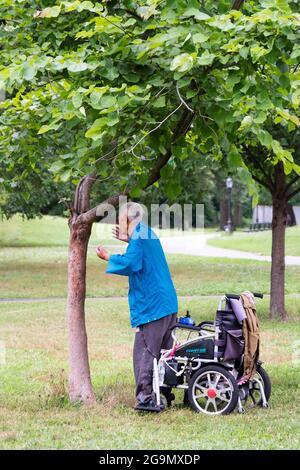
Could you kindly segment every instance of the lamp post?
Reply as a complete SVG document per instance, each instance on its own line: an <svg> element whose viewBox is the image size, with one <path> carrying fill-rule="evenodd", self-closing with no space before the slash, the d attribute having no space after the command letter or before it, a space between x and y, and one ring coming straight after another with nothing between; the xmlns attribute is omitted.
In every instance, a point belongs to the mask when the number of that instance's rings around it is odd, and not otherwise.
<svg viewBox="0 0 300 470"><path fill-rule="evenodd" d="M233 185L233 179L230 177L229 176L226 180L226 185L228 196L228 214L227 223L224 228L226 232L232 232L233 230L233 225L231 213L231 197Z"/></svg>

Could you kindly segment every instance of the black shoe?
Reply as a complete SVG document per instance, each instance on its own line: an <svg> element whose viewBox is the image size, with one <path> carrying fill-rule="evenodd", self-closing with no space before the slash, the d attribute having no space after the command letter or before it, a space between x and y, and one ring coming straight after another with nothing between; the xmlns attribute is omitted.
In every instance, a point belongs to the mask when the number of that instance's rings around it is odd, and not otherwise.
<svg viewBox="0 0 300 470"><path fill-rule="evenodd" d="M162 404L158 405L152 400L151 400L145 403L139 403L133 408L137 411L160 412L163 411L165 408L166 407Z"/></svg>
<svg viewBox="0 0 300 470"><path fill-rule="evenodd" d="M169 407L172 405L172 401L176 400L175 399L175 397L174 393L171 392L171 388L166 387L162 386L161 388L160 386L161 395L164 397L168 407Z"/></svg>
<svg viewBox="0 0 300 470"><path fill-rule="evenodd" d="M171 407L172 403L175 399L175 395L172 393L166 393L162 392L162 394L164 397L166 401L168 407Z"/></svg>

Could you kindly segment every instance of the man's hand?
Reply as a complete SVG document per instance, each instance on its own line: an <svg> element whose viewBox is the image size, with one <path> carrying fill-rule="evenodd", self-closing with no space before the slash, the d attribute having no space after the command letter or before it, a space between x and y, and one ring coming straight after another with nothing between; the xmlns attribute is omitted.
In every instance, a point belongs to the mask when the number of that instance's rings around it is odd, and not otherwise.
<svg viewBox="0 0 300 470"><path fill-rule="evenodd" d="M113 237L121 241L123 241L128 243L129 237L128 239L128 234L126 234L120 231L120 227L119 226L115 226L117 227L112 228L112 233Z"/></svg>
<svg viewBox="0 0 300 470"><path fill-rule="evenodd" d="M99 246L96 247L96 253L99 258L104 260L107 261L109 260L109 254L106 249L99 245Z"/></svg>

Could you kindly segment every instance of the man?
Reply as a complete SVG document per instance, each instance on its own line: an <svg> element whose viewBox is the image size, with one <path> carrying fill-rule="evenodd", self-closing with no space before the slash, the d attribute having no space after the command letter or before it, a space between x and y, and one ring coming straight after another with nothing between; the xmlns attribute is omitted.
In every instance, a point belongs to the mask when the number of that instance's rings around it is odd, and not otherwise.
<svg viewBox="0 0 300 470"><path fill-rule="evenodd" d="M153 365L153 358L159 358L160 349L170 349L172 345L171 328L175 324L178 308L177 296L160 241L150 227L142 222L143 214L142 208L139 204L131 202L121 207L119 218L119 227L113 230L114 236L119 239L128 242L128 247L124 255L111 255L101 246L96 247L96 253L99 258L108 261L107 273L129 276L129 291L128 295L130 310L131 326L136 328L135 340L133 354L134 371L136 384L136 410L151 411L161 411L163 406L157 407L152 385ZM175 397L165 392L168 403Z"/></svg>

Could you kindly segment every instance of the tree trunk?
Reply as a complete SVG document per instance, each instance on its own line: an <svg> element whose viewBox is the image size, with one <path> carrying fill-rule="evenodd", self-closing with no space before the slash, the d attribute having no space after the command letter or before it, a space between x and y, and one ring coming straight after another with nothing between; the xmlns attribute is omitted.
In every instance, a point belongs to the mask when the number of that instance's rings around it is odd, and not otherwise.
<svg viewBox="0 0 300 470"><path fill-rule="evenodd" d="M270 318L280 318L283 320L287 320L287 313L285 307L285 236L287 220L287 201L284 196L285 182L285 177L282 165L278 163L275 168L275 188L272 195L273 205L272 230L272 255L271 278L270 316Z"/></svg>
<svg viewBox="0 0 300 470"><path fill-rule="evenodd" d="M85 305L86 283L86 265L87 249L91 231L91 224L82 223L78 223L76 215L73 215L70 221L70 235L68 265L68 291L67 314L69 349L69 397L72 402L80 401L86 404L91 404L95 402L95 396L92 388L88 356L87 338L85 322Z"/></svg>
<svg viewBox="0 0 300 470"><path fill-rule="evenodd" d="M293 207L293 205L289 203L287 205L287 226L293 226L297 225L297 223Z"/></svg>

